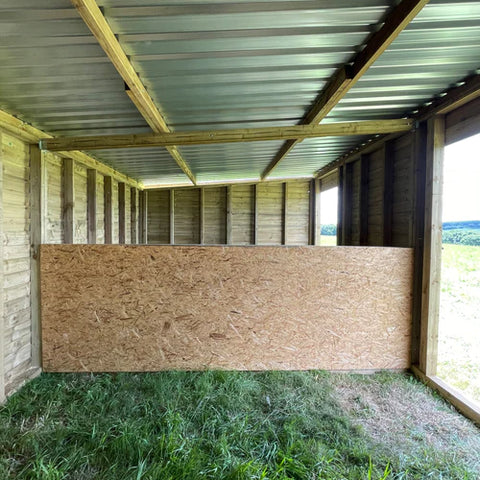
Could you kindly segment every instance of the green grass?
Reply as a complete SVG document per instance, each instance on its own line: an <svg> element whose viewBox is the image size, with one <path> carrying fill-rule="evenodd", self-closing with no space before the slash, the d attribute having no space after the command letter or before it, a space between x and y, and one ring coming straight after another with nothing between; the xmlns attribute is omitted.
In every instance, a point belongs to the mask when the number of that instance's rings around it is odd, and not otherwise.
<svg viewBox="0 0 480 480"><path fill-rule="evenodd" d="M478 479L480 438L477 430L411 377L399 374L384 374L369 376L330 374L319 372L165 372L153 374L44 374L14 395L0 411L0 478L33 479L349 479ZM435 427L440 429L432 441L431 434Z"/></svg>
<svg viewBox="0 0 480 480"><path fill-rule="evenodd" d="M480 403L480 247L444 244L442 251L442 275L440 309L438 367L437 374L453 386L461 390L470 398Z"/></svg>
<svg viewBox="0 0 480 480"><path fill-rule="evenodd" d="M337 244L337 240L336 236L330 235L321 235L320 238L320 245L323 246L336 246Z"/></svg>

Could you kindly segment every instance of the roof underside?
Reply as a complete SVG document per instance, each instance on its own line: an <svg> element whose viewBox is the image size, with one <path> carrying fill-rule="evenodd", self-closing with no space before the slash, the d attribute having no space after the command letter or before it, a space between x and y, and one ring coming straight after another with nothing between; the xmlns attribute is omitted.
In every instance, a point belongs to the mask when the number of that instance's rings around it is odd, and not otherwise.
<svg viewBox="0 0 480 480"><path fill-rule="evenodd" d="M105 18L171 130L180 131L285 126L299 123L331 76L361 51L369 35L378 29L386 14L399 2L384 0L330 0L222 1L97 0ZM0 9L0 108L55 136L99 135L150 132L150 128L125 92L124 82L69 0L1 0ZM431 0L329 114L324 122L400 118L409 114L480 67L480 1ZM178 147L199 183L258 179L282 145L280 141ZM97 158L147 185L167 185L188 183L188 179L165 148L102 150L94 152ZM304 140L289 153L272 173L270 178L310 177L318 170L369 138L357 135Z"/></svg>

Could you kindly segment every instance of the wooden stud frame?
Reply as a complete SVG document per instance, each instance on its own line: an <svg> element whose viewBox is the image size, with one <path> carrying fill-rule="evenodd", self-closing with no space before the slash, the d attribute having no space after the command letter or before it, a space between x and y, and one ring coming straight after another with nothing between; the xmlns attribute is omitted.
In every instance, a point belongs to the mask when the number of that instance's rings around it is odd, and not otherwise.
<svg viewBox="0 0 480 480"><path fill-rule="evenodd" d="M138 191L135 187L131 187L130 192L130 207L131 219L130 223L131 243L136 245L138 242L138 232L137 209L137 199Z"/></svg>

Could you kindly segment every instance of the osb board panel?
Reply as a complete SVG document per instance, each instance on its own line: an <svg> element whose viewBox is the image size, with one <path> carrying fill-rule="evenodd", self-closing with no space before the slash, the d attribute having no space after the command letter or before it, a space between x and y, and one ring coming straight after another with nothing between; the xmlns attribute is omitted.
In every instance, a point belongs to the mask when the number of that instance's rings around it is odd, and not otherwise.
<svg viewBox="0 0 480 480"><path fill-rule="evenodd" d="M46 371L152 371L168 369L347 369L403 368L409 367L411 288L413 255L411 249L344 247L202 247L79 245L43 245L41 251L41 263L43 366Z"/></svg>

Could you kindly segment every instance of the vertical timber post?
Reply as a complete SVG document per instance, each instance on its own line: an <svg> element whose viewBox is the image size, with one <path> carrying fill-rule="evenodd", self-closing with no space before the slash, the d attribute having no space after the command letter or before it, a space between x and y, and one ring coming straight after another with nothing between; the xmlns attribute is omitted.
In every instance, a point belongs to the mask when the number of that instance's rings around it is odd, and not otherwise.
<svg viewBox="0 0 480 480"><path fill-rule="evenodd" d="M126 238L126 219L125 204L126 190L126 186L124 182L118 182L118 201L119 223L119 244L125 244Z"/></svg>
<svg viewBox="0 0 480 480"><path fill-rule="evenodd" d="M344 197L344 178L345 166L339 166L338 187L338 191L337 214L337 245L343 245L343 231L344 227L343 223Z"/></svg>
<svg viewBox="0 0 480 480"><path fill-rule="evenodd" d="M287 238L288 224L288 190L289 190L287 181L282 184L282 230L281 241L282 245L286 245L288 242Z"/></svg>
<svg viewBox="0 0 480 480"><path fill-rule="evenodd" d="M97 177L95 169L87 169L87 240L89 244L96 244L96 181Z"/></svg>
<svg viewBox="0 0 480 480"><path fill-rule="evenodd" d="M308 245L316 245L316 233L317 229L316 222L317 215L316 214L316 208L317 204L316 199L316 183L315 179L312 179L309 184L309 229L308 227L309 234L309 238Z"/></svg>
<svg viewBox="0 0 480 480"><path fill-rule="evenodd" d="M440 296L441 268L442 228L442 206L443 162L445 131L444 116L437 116L428 120L426 168L424 250L422 288L422 313L420 331L420 350L419 369L428 376L436 375L437 363L439 310Z"/></svg>
<svg viewBox="0 0 480 480"><path fill-rule="evenodd" d="M423 274L425 210L426 161L427 151L427 122L421 122L416 127L413 150L414 165L415 169L414 175L415 183L414 237L413 241L414 251L414 271L412 312L413 316L412 321L412 338L411 361L413 365L419 365L420 351L420 330L422 314L422 284Z"/></svg>
<svg viewBox="0 0 480 480"><path fill-rule="evenodd" d="M74 190L74 160L70 158L64 158L62 162L63 200L62 218L63 230L63 242L67 244L74 244L74 203L75 199Z"/></svg>
<svg viewBox="0 0 480 480"><path fill-rule="evenodd" d="M369 191L368 193L369 185L369 155L362 154L360 158L360 203L359 207L360 217L360 245L364 246L368 245L368 203Z"/></svg>
<svg viewBox="0 0 480 480"><path fill-rule="evenodd" d="M104 176L104 220L105 242L107 244L112 244L113 236L113 191L112 176Z"/></svg>
<svg viewBox="0 0 480 480"><path fill-rule="evenodd" d="M30 302L31 310L32 366L41 367L40 312L40 246L43 241L43 214L45 210L43 191L44 187L44 179L43 158L42 153L37 145L30 145L30 190L31 220L30 224L31 280Z"/></svg>
<svg viewBox="0 0 480 480"><path fill-rule="evenodd" d="M317 178L314 181L314 186L315 208L315 228L314 245L320 245L321 237L321 180Z"/></svg>
<svg viewBox="0 0 480 480"><path fill-rule="evenodd" d="M232 186L230 185L226 187L226 245L232 245L233 221L232 223L233 218L233 214L232 207L233 203L232 194Z"/></svg>
<svg viewBox="0 0 480 480"><path fill-rule="evenodd" d="M131 220L130 224L131 238L131 244L138 244L138 239L137 235L138 231L137 225L137 197L138 191L135 187L131 187L130 194L131 201L130 206Z"/></svg>
<svg viewBox="0 0 480 480"><path fill-rule="evenodd" d="M352 213L353 207L352 203L353 183L353 163L348 163L344 165L343 190L343 222L342 235L343 233L342 245L352 245Z"/></svg>

